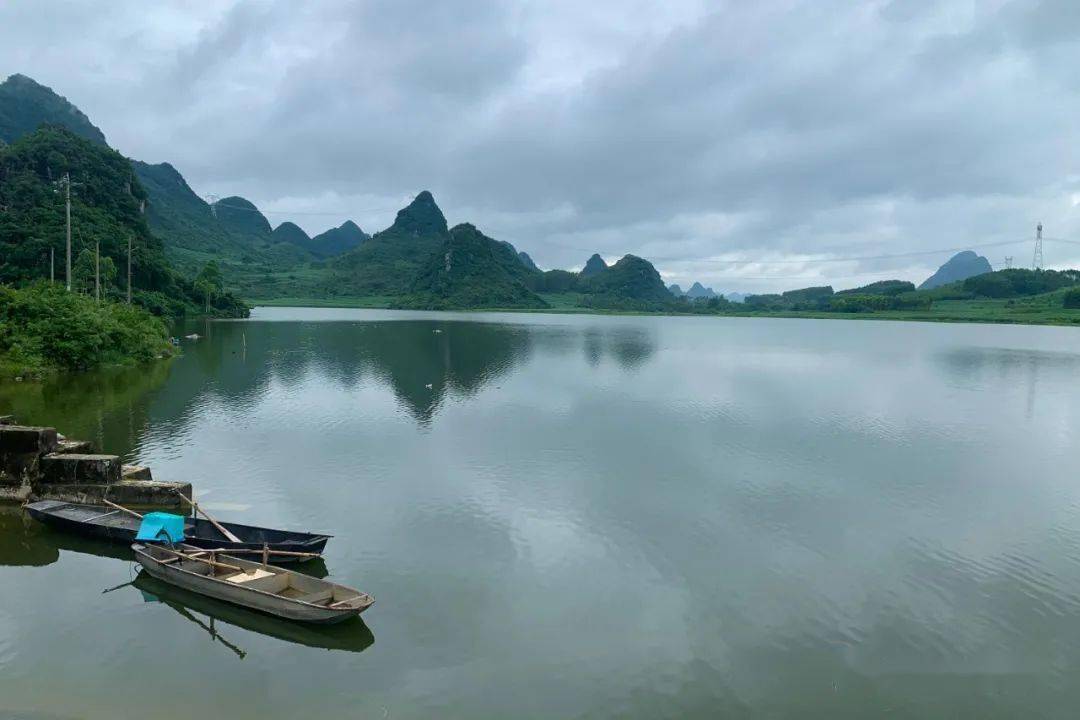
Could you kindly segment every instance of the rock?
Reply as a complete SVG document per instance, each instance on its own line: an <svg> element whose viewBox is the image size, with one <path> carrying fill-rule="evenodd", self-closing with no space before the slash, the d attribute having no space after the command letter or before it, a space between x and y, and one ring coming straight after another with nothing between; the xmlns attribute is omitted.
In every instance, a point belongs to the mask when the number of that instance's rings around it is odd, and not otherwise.
<svg viewBox="0 0 1080 720"><path fill-rule="evenodd" d="M39 482L47 484L110 484L121 481L121 465L119 457L115 455L87 454L64 454L52 453L41 458L40 465L41 477Z"/></svg>
<svg viewBox="0 0 1080 720"><path fill-rule="evenodd" d="M147 466L124 465L121 470L122 480L131 480L152 481L151 469Z"/></svg>
<svg viewBox="0 0 1080 720"><path fill-rule="evenodd" d="M58 454L88 454L94 452L94 444L90 441L71 440L64 438L59 440L56 449L53 451Z"/></svg>
<svg viewBox="0 0 1080 720"><path fill-rule="evenodd" d="M938 269L932 276L928 278L919 286L920 290L931 289L993 271L992 267L986 258L968 250L956 254Z"/></svg>

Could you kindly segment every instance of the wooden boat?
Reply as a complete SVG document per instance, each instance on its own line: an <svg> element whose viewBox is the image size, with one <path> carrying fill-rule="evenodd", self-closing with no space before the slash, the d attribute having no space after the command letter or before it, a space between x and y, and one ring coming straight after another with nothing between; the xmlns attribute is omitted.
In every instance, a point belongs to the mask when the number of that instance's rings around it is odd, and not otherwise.
<svg viewBox="0 0 1080 720"><path fill-rule="evenodd" d="M321 554L331 536L271 529L234 523L219 523L242 542L232 542L208 518L185 518L185 543L202 548L220 548L247 554L262 553L265 544L270 550L270 563L285 563L309 560ZM24 507L34 519L54 527L88 536L129 544L134 543L141 521L137 515L116 507L47 500L28 504Z"/></svg>
<svg viewBox="0 0 1080 720"><path fill-rule="evenodd" d="M207 624L216 631L210 635L216 640L220 637L222 628L236 627L286 642L322 649L360 653L370 647L375 641L374 635L361 618L334 625L315 625L293 622L255 611L184 589L157 579L145 571L139 571L132 584L142 595L144 601L163 604L205 629ZM197 618L196 613L205 616L205 623Z"/></svg>
<svg viewBox="0 0 1080 720"><path fill-rule="evenodd" d="M140 566L153 577L190 591L290 620L323 624L336 623L358 615L375 602L370 595L357 590L275 566L246 560L185 544L172 548L161 545L132 544L132 549Z"/></svg>

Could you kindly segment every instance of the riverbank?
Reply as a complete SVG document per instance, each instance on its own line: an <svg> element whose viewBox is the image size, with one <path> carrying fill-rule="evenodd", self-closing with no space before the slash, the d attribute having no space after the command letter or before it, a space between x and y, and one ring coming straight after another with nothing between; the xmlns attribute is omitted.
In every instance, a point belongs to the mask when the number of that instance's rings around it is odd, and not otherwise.
<svg viewBox="0 0 1080 720"><path fill-rule="evenodd" d="M137 306L107 301L99 303L82 294L68 292L58 285L39 284L20 289L0 286L0 377L34 377L60 371L82 370L110 366L131 366L170 356L173 352L166 322Z"/></svg>
<svg viewBox="0 0 1080 720"><path fill-rule="evenodd" d="M474 308L454 310L454 312L501 312L605 315L644 315L785 318L964 323L1049 325L1063 326L1080 325L1080 310L1064 308L1062 302L1064 290L1016 299L936 300L928 309L851 312L743 310L741 305L733 304L722 310L690 312L651 312L616 310L583 307L577 304L578 296L572 293L540 295L551 307L542 309L500 308ZM253 305L276 307L323 307L386 309L392 307L393 297L371 297L326 299L290 297L250 300Z"/></svg>

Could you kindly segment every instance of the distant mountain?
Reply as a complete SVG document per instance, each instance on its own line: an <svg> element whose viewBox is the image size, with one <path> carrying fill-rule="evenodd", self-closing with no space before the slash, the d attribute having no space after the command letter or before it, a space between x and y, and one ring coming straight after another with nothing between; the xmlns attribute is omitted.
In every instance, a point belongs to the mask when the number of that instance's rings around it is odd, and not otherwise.
<svg viewBox="0 0 1080 720"><path fill-rule="evenodd" d="M289 221L285 221L272 230L271 236L272 242L285 242L290 243L304 249L310 249L311 239L304 230L295 224Z"/></svg>
<svg viewBox="0 0 1080 720"><path fill-rule="evenodd" d="M590 277L598 274L609 268L608 267L604 260L597 254L593 254L588 260L580 273L580 277Z"/></svg>
<svg viewBox="0 0 1080 720"><path fill-rule="evenodd" d="M354 249L341 255L334 264L335 275L333 285L337 294L353 296L396 296L407 292L420 269L440 250L449 238L449 232L445 218L430 192L422 191L410 204L398 212L394 223L387 229L377 233Z"/></svg>
<svg viewBox="0 0 1080 720"><path fill-rule="evenodd" d="M986 258L968 250L956 254L945 263L931 276L918 286L920 290L930 289L994 271Z"/></svg>
<svg viewBox="0 0 1080 720"><path fill-rule="evenodd" d="M318 256L329 257L341 254L358 246L371 237L352 221L348 220L339 227L330 229L312 238L308 249Z"/></svg>
<svg viewBox="0 0 1080 720"><path fill-rule="evenodd" d="M23 75L13 74L0 84L0 140L10 144L23 135L33 132L43 123L57 125L66 128L73 133L98 145L107 146L106 138L100 129L93 125L88 117L66 99L47 87Z"/></svg>
<svg viewBox="0 0 1080 720"><path fill-rule="evenodd" d="M640 257L627 254L613 265L591 276L582 276L579 289L587 294L602 297L593 299L591 304L598 307L608 301L637 301L647 303L669 303L674 299L653 265Z"/></svg>
<svg viewBox="0 0 1080 720"><path fill-rule="evenodd" d="M535 263L529 255L529 254L523 251L517 253L519 258L524 265L531 270L540 271L540 269Z"/></svg>
<svg viewBox="0 0 1080 720"><path fill-rule="evenodd" d="M707 288L703 286L698 282L694 282L692 286L685 293L686 297L690 299L706 299L716 297L718 297L717 293L711 288Z"/></svg>
<svg viewBox="0 0 1080 720"><path fill-rule="evenodd" d="M683 296L685 293L678 284L673 284L668 286L668 289L671 294L677 297Z"/></svg>
<svg viewBox="0 0 1080 720"><path fill-rule="evenodd" d="M215 204L215 209L218 221L227 229L237 234L254 236L265 240L269 240L272 230L270 223L254 204L244 198L237 196L232 196L221 199Z"/></svg>
<svg viewBox="0 0 1080 720"><path fill-rule="evenodd" d="M731 302L737 303L741 303L745 302L746 295L742 293L738 292L730 292L722 294L724 298Z"/></svg>
<svg viewBox="0 0 1080 720"><path fill-rule="evenodd" d="M496 241L486 236L470 224L460 224L451 229L440 251L430 257L410 285L408 296L401 302L401 306L434 309L471 308L544 308L548 305L528 286L536 283L540 274L524 266L516 252L506 243Z"/></svg>

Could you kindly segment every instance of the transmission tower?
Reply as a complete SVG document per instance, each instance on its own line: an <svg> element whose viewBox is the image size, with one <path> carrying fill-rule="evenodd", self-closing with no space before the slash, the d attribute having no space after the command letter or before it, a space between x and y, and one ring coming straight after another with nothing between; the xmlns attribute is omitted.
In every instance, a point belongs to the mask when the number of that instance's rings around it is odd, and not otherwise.
<svg viewBox="0 0 1080 720"><path fill-rule="evenodd" d="M209 194L205 197L210 207L213 218L217 218L216 207L217 202L220 198L214 194Z"/></svg>
<svg viewBox="0 0 1080 720"><path fill-rule="evenodd" d="M1042 235L1043 227L1041 222L1037 224L1033 260L1033 270L1041 270L1043 267L1043 240Z"/></svg>
<svg viewBox="0 0 1080 720"><path fill-rule="evenodd" d="M1005 269L1012 269L1013 260L1013 256L1006 256L1004 259Z"/></svg>

